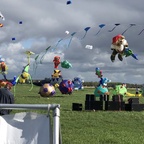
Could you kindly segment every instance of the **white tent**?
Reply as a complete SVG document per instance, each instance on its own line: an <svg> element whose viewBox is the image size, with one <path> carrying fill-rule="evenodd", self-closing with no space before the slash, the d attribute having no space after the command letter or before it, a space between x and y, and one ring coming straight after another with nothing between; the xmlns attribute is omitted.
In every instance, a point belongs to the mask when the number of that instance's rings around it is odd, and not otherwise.
<svg viewBox="0 0 144 144"><path fill-rule="evenodd" d="M26 110L35 109L44 109L48 111L48 115L43 114L39 114L32 112L22 112L14 114L0 116L0 144L61 144L60 125L60 105L54 104L49 104L45 105L43 104L39 105L35 104L0 104L0 109L28 109ZM53 112L53 119L51 123L51 117L50 113L51 109Z"/></svg>

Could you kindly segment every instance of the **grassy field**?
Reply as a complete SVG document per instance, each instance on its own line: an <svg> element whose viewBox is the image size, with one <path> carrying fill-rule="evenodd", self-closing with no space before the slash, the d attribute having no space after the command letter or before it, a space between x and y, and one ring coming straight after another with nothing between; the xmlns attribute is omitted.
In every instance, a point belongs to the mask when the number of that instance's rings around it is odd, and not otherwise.
<svg viewBox="0 0 144 144"><path fill-rule="evenodd" d="M94 90L93 88L85 88L84 90L76 91L73 92L72 95L62 95L58 89L56 89L56 95L52 97L48 98L43 98L38 95L39 87L35 85L31 92L30 90L29 92L30 86L31 85L27 85L23 84L25 85L18 85L16 86L15 97L15 103L18 104L60 104L61 107L60 112L60 118L62 138L62 143L65 144L143 144L144 142L144 112L138 112L116 111L85 111L84 109L85 97L86 94L93 94ZM82 103L83 105L83 110L81 111L72 111L72 103ZM144 97L140 97L140 103L144 103ZM33 112L44 113L44 111L35 111ZM13 113L19 112L20 111L14 110L13 109ZM129 92L134 93L135 93L135 91L129 90ZM130 97L125 97L125 102Z"/></svg>

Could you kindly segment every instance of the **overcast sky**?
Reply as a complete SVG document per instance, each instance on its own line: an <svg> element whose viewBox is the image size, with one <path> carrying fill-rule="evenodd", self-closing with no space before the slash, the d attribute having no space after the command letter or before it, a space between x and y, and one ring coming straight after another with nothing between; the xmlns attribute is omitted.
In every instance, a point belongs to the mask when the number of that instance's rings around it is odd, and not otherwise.
<svg viewBox="0 0 144 144"><path fill-rule="evenodd" d="M144 32L141 31L144 29L144 7L143 9L144 1L142 0L136 0L138 1L128 0L72 0L72 4L68 5L66 4L67 0L0 0L0 10L5 18L5 20L0 19L0 23L4 25L0 30L0 54L8 66L7 78L13 78L16 74L16 76L20 75L23 68L27 63L27 56L23 53L28 49L36 54L31 56L30 65L30 73L34 79L43 79L47 77L50 77L53 72L54 68L53 60L54 56L60 56L61 61L67 60L72 64L72 68L66 69L62 68L59 64L59 69L62 73L63 79L72 79L77 76L81 77L86 81L99 81L99 78L95 74L95 68L98 67L102 70L103 76L108 78L113 82L122 82L144 84L144 78L143 76L144 72ZM112 52L110 48L113 37L118 34L122 34L127 29L128 29L124 34L129 44L129 46L138 57L139 60L135 60L132 56L125 58L121 63L116 56L115 63L111 63L110 56ZM48 46L52 46L51 47L44 56L42 64L38 64L36 71L34 66L35 62L35 56L43 54ZM85 45L92 45L94 49L86 49ZM90 27L85 37L82 39L86 32L83 28ZM120 25L116 27L113 31L109 32L118 22ZM106 24L103 28L98 27L101 24ZM77 33L70 39L73 32ZM130 24L134 24L136 25L129 28ZM69 31L69 34L66 34L65 31ZM22 21L22 25L18 23ZM11 39L15 37L15 41ZM68 45L71 39L71 42L69 46ZM2 74L0 78L3 79Z"/></svg>

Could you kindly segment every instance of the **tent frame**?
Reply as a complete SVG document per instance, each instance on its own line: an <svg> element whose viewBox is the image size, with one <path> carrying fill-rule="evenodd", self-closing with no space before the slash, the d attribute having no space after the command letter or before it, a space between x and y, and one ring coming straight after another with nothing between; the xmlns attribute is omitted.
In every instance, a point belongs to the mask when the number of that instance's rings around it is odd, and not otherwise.
<svg viewBox="0 0 144 144"><path fill-rule="evenodd" d="M35 109L48 110L48 113L51 109L53 112L53 144L62 144L61 138L60 125L60 105L58 104L0 104L0 109L11 109L24 110L28 110L33 109L33 110Z"/></svg>

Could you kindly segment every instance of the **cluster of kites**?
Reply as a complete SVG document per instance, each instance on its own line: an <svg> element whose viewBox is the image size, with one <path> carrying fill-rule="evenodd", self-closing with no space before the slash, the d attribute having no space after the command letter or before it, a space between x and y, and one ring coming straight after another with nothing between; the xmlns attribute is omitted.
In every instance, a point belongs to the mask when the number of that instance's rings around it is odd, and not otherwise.
<svg viewBox="0 0 144 144"><path fill-rule="evenodd" d="M77 77L76 77L72 80L68 79L64 79L61 73L61 69L60 71L58 68L60 64L62 68L66 68L67 69L72 67L72 65L66 60L61 62L59 56L55 56L53 60L54 66L54 70L51 76L51 78L44 78L46 79L39 81L41 82L35 82L34 84L38 86L41 86L39 92L40 96L45 97L47 97L55 95L56 91L56 88L58 88L62 94L70 94L68 95L72 94L73 90L78 90L83 89L83 80L81 78Z"/></svg>
<svg viewBox="0 0 144 144"><path fill-rule="evenodd" d="M82 85L83 81L78 77L76 77L72 80L66 80L62 78L61 71L57 69L60 65L63 68L67 69L72 68L72 64L67 60L60 61L62 60L59 56L55 56L53 60L54 67L54 71L51 77L40 82L41 83L41 87L39 93L40 95L45 97L50 96L55 94L55 88L58 87L62 94L71 94L74 89L83 89ZM110 58L113 63L115 61L115 57L118 55L119 60L122 61L123 57L127 57L131 56L135 59L138 60L138 58L136 54L128 47L129 45L124 35L131 27L136 26L136 24L129 24L129 25L122 33L117 35L112 38L112 42L111 47L112 52ZM28 59L28 63L24 66L21 73L17 78L15 75L12 81L8 81L6 77L7 72L8 68L4 60L3 61L1 56L0 59L0 72L3 76L4 78L5 79L0 81L0 87L1 87L7 84L11 85L11 87L16 85L18 83L25 83L30 80L32 86L30 90L32 90L33 86L33 84L31 76L29 73L30 65L30 56L36 54L30 51L26 51L25 54L26 54ZM64 32L68 35L64 38L60 38L56 43L55 46L50 46L45 49L39 54L36 55L35 60L35 72L38 65L43 63L43 60L46 54L49 50L55 50L63 40L68 39L69 39L68 43L67 48L69 47L73 38L78 32L73 32L70 34L69 30ZM100 80L98 87L96 87L95 92L94 92L96 96L107 93L108 89L106 88L107 84L110 80L106 78L103 78L102 71L98 68L96 68L96 74ZM80 39L80 41L84 39L91 28L92 27L86 27L83 29L84 33ZM106 25L107 24L99 24L98 26L98 30L95 34L95 36L99 34L101 31ZM108 32L110 32L114 31L117 27L121 25L120 23L116 23ZM93 49L93 45L86 45L85 48L89 49ZM5 18L0 11L0 19L5 20ZM137 35L141 35L144 30L143 28ZM68 5L72 3L71 1L67 1L66 5ZM0 27L3 27L3 23L0 23ZM14 36L11 40L15 40ZM20 21L19 24L22 24L22 21Z"/></svg>

